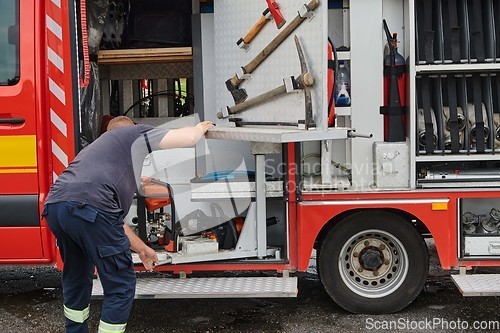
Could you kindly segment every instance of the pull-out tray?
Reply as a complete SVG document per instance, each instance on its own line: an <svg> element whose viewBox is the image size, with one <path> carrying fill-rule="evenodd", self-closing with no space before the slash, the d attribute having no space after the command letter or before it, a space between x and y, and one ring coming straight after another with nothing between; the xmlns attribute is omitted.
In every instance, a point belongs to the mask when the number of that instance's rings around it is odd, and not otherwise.
<svg viewBox="0 0 500 333"><path fill-rule="evenodd" d="M241 141L260 142L282 143L311 141L328 140L347 139L352 129L346 128L331 128L325 131L317 130L306 130L283 127L264 128L238 127L217 127L210 129L206 136L208 139L231 140Z"/></svg>

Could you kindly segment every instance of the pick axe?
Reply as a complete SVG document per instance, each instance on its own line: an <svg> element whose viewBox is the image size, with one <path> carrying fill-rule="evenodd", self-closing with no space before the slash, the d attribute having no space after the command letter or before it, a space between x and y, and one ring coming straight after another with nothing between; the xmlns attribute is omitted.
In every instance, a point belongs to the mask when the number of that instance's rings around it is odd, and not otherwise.
<svg viewBox="0 0 500 333"><path fill-rule="evenodd" d="M241 75L237 74L226 81L226 87L231 93L236 104L239 104L245 101L248 97L246 90L238 87L245 79L245 75L250 74L276 50L288 36L304 22L319 5L319 0L311 0L308 5L304 4L298 11L298 14L263 50L249 63L245 66L241 68Z"/></svg>
<svg viewBox="0 0 500 333"><path fill-rule="evenodd" d="M292 76L292 77L282 80L285 82L278 87L272 90L234 106L225 108L221 111L217 113L217 117L220 119L226 118L230 116L244 111L252 107L268 102L281 95L298 90L303 90L305 97L305 113L306 119L305 123L306 128L313 125L312 116L312 98L310 88L314 83L314 76L309 72L303 49L299 38L295 35L295 42L301 66L301 74L296 78Z"/></svg>
<svg viewBox="0 0 500 333"><path fill-rule="evenodd" d="M282 14L278 5L275 0L266 0L268 7L262 14L261 18L259 20L250 30L246 35L238 40L237 45L240 47L244 47L250 43L270 20L274 19L278 29L281 29L286 22L286 21Z"/></svg>

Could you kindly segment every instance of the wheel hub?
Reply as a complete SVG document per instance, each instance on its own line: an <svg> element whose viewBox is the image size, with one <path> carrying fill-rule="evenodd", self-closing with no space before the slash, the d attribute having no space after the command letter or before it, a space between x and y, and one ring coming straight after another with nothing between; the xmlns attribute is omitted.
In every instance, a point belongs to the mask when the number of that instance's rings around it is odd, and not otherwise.
<svg viewBox="0 0 500 333"><path fill-rule="evenodd" d="M379 269L382 265L384 260L383 259L383 254L379 249L372 247L368 247L370 248L365 248L362 252L360 256L360 266L366 270L375 271Z"/></svg>
<svg viewBox="0 0 500 333"><path fill-rule="evenodd" d="M350 253L351 254L350 259L352 267L355 269L355 273L364 279L370 279L368 280L378 279L387 274L391 267L391 265L395 259L390 250L391 246L381 239L371 236L372 237L363 238L356 242Z"/></svg>

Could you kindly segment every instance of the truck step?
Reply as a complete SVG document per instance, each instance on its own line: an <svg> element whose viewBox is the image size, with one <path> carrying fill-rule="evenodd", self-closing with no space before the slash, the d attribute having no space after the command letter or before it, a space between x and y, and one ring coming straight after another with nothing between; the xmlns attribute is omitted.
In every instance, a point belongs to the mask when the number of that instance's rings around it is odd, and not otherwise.
<svg viewBox="0 0 500 333"><path fill-rule="evenodd" d="M297 277L222 277L220 278L138 278L137 281L135 299L168 299L191 298L264 298L287 297L297 297ZM95 279L93 285L92 298L99 299L103 298L103 289L100 279Z"/></svg>
<svg viewBox="0 0 500 333"><path fill-rule="evenodd" d="M500 274L472 274L468 275L451 275L453 281L461 292L465 297L482 296L500 296Z"/></svg>

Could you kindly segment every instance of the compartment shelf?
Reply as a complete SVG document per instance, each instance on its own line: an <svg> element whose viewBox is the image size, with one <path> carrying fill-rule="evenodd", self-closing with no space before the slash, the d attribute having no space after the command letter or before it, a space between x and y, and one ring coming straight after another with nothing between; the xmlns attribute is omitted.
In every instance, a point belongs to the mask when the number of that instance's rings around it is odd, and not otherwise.
<svg viewBox="0 0 500 333"><path fill-rule="evenodd" d="M100 65L111 65L153 63L168 63L191 62L193 59L191 47L176 47L172 48L160 48L138 49L99 50L98 60Z"/></svg>
<svg viewBox="0 0 500 333"><path fill-rule="evenodd" d="M483 72L500 71L500 63L477 63L475 64L451 64L429 65L419 65L415 67L417 73L433 73L456 72Z"/></svg>
<svg viewBox="0 0 500 333"><path fill-rule="evenodd" d="M491 154L478 154L476 155L433 155L425 156L421 155L416 157L416 162L450 162L450 157L454 162L465 161L493 161L500 160L500 154L495 155Z"/></svg>

